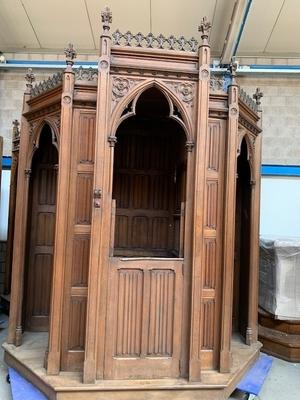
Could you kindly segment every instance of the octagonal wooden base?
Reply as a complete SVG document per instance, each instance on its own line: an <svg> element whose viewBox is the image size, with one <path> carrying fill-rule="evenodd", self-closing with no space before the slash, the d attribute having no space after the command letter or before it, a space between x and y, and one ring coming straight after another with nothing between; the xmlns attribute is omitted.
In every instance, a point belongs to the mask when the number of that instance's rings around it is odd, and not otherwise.
<svg viewBox="0 0 300 400"><path fill-rule="evenodd" d="M258 357L261 344L257 343L251 346L244 345L238 338L233 338L232 345L233 364L231 373L223 374L212 371L203 372L201 382L193 383L183 379L137 380L113 380L98 381L94 384L82 384L82 374L76 373L62 372L58 375L54 376L47 375L43 365L44 356L47 340L47 334L41 333L25 333L23 345L18 347L4 343L5 360L8 365L15 369L39 389L51 400L125 400L165 400L172 398L178 400L195 400L201 398L201 400L216 400L227 399L232 392L243 375Z"/></svg>
<svg viewBox="0 0 300 400"><path fill-rule="evenodd" d="M276 320L273 315L259 308L259 341L263 344L262 351L266 353L291 362L300 362L300 320L296 321L288 321Z"/></svg>

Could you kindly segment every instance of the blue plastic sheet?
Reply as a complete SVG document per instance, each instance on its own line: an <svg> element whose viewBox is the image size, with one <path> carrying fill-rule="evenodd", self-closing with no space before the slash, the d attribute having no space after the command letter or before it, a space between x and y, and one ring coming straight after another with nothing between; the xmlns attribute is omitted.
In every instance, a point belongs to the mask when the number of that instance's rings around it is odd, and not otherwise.
<svg viewBox="0 0 300 400"><path fill-rule="evenodd" d="M10 383L11 387L12 395L13 400L47 400L47 397L43 394L34 386L24 378L12 368L9 368Z"/></svg>
<svg viewBox="0 0 300 400"><path fill-rule="evenodd" d="M260 391L266 377L271 367L273 358L264 354L261 354L259 358L253 366L238 384L237 389L254 395L258 395Z"/></svg>

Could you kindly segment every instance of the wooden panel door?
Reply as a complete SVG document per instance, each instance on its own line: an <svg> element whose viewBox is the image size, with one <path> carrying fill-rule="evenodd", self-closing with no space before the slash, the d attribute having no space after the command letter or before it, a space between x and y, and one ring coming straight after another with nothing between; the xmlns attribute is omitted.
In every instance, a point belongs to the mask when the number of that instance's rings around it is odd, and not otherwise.
<svg viewBox="0 0 300 400"><path fill-rule="evenodd" d="M28 271L27 280L28 278L26 297L26 310L25 329L33 331L48 331L49 327L50 298L51 290L53 259L55 224L56 196L57 168L57 150L51 145L50 154L43 156L42 160L38 160L32 172L32 191L31 214L28 227L30 240L29 244Z"/></svg>
<svg viewBox="0 0 300 400"><path fill-rule="evenodd" d="M105 368L105 379L139 379L173 377L180 377L180 370L182 303L183 263L182 259L112 258L110 268L109 291L106 355Z"/></svg>
<svg viewBox="0 0 300 400"><path fill-rule="evenodd" d="M62 346L62 358L61 369L65 371L81 371L83 367L85 345L86 323L87 304L88 284L88 273L91 231L91 224L93 189L94 156L95 126L95 110L74 109L73 118L72 145L71 155L70 194L71 200L68 211L68 224L67 257L65 268L65 288L64 311Z"/></svg>

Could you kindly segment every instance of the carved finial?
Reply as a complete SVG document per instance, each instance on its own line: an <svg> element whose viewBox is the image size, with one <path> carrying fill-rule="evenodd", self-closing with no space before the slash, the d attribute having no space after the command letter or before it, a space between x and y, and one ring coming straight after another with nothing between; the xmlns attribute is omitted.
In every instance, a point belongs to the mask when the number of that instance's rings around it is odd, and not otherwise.
<svg viewBox="0 0 300 400"><path fill-rule="evenodd" d="M209 31L212 25L211 24L208 20L207 17L203 17L201 23L198 28L198 31L201 32L201 37L203 41L203 44L208 44L208 39Z"/></svg>
<svg viewBox="0 0 300 400"><path fill-rule="evenodd" d="M235 61L232 60L228 68L231 76L232 82L232 84L236 84L236 73L238 65Z"/></svg>
<svg viewBox="0 0 300 400"><path fill-rule="evenodd" d="M69 43L68 47L66 48L65 48L64 52L66 56L66 61L67 67L73 68L71 67L74 65L74 61L73 60L77 57L77 53L72 43Z"/></svg>
<svg viewBox="0 0 300 400"><path fill-rule="evenodd" d="M112 22L112 13L109 8L109 7L106 6L104 10L104 11L101 12L101 20L103 24L103 32L104 34L108 33L110 29L110 25Z"/></svg>
<svg viewBox="0 0 300 400"><path fill-rule="evenodd" d="M12 121L13 126L13 130L12 145L12 151L13 153L19 150L20 135L20 131L19 128L20 124L18 120L16 119Z"/></svg>
<svg viewBox="0 0 300 400"><path fill-rule="evenodd" d="M13 125L13 133L14 137L18 135L19 133L19 127L20 123L16 118L15 121L14 119L12 123Z"/></svg>
<svg viewBox="0 0 300 400"><path fill-rule="evenodd" d="M35 80L35 76L33 72L32 73L32 68L29 68L25 76L27 91L27 93L31 93L32 88L32 84Z"/></svg>
<svg viewBox="0 0 300 400"><path fill-rule="evenodd" d="M253 94L253 98L255 99L257 107L259 107L261 103L261 101L260 101L263 96L263 92L259 90L261 89L259 88L257 88L255 93Z"/></svg>
<svg viewBox="0 0 300 400"><path fill-rule="evenodd" d="M18 128L20 124L20 123L16 118L14 121L13 119L12 125L13 123L13 128L19 129Z"/></svg>

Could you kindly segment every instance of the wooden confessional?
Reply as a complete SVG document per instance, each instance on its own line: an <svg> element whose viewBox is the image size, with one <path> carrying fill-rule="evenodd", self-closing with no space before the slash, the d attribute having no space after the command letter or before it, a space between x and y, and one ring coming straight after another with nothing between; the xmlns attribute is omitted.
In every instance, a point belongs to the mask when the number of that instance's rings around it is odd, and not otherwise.
<svg viewBox="0 0 300 400"><path fill-rule="evenodd" d="M103 32L101 36L98 69L73 68L75 53L71 45L66 51L67 69L34 86L32 70L28 72L21 124L17 176L9 334L5 350L6 361L27 376L50 398L133 399L164 399L171 395L191 399L200 394L209 399L222 399L229 395L241 375L258 356L257 319L258 232L260 184L260 92L255 93L253 101L236 83L236 65L232 64L226 75L210 75L209 23L204 18L200 27L202 42L180 38L115 32L110 36L111 13L106 9L102 14Z"/></svg>

